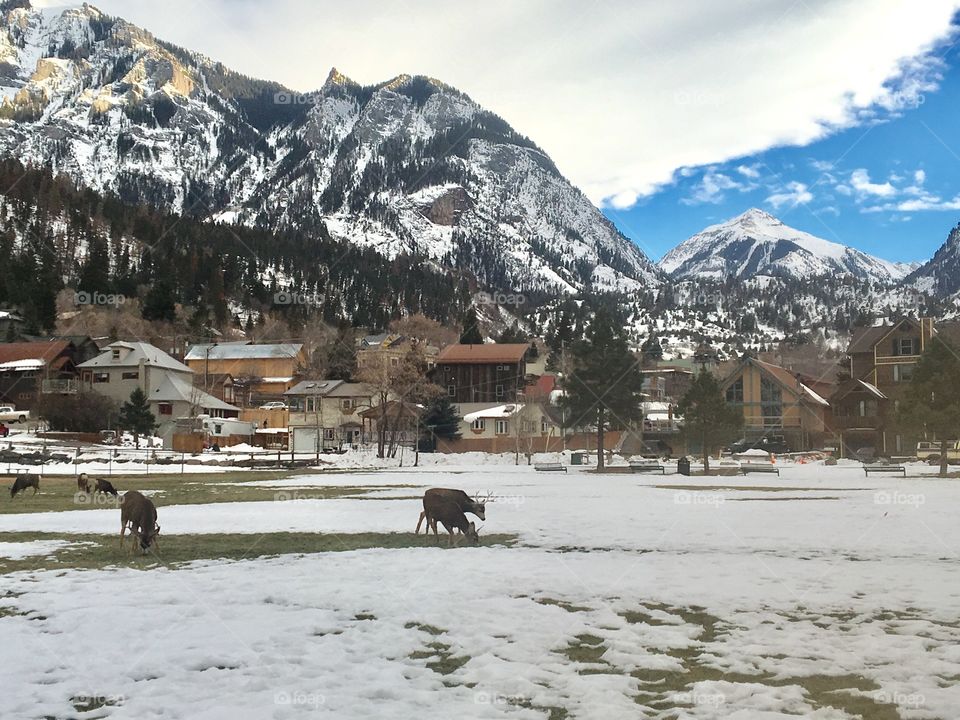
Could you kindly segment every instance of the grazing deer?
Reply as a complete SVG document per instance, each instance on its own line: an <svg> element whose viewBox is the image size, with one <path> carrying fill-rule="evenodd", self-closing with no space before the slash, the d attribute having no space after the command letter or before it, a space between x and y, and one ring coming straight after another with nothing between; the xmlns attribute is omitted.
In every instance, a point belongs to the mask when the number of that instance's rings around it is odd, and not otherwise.
<svg viewBox="0 0 960 720"><path fill-rule="evenodd" d="M440 488L431 488L426 491L424 495L424 511L421 512L417 527L415 532L418 534L422 523L426 517L427 497L446 497L456 502L460 509L465 513L469 512L477 516L480 520L485 520L485 501L479 501L479 494L471 498L464 491L456 489ZM428 534L431 526L429 521L425 532Z"/></svg>
<svg viewBox="0 0 960 720"><path fill-rule="evenodd" d="M95 491L112 495L117 498L118 492L109 480L101 479L96 479Z"/></svg>
<svg viewBox="0 0 960 720"><path fill-rule="evenodd" d="M40 476L36 474L18 474L13 485L10 490L11 500L19 493L30 487L34 490L33 495L36 495L39 491Z"/></svg>
<svg viewBox="0 0 960 720"><path fill-rule="evenodd" d="M120 500L121 512L121 520L120 543L122 549L124 542L124 536L128 526L134 539L138 541L142 550L145 554L152 544L158 545L158 537L160 528L157 522L157 511L152 501L141 493L134 490L128 490Z"/></svg>
<svg viewBox="0 0 960 720"><path fill-rule="evenodd" d="M479 538L475 523L468 521L458 502L449 496L425 493L423 500L424 510L424 515L427 521L427 532L431 527L439 543L439 538L437 526L438 522L442 524L449 534L449 546L454 546L454 529L458 529L472 544L479 545Z"/></svg>
<svg viewBox="0 0 960 720"><path fill-rule="evenodd" d="M87 494L91 494L91 485L90 480L86 473L81 473L78 475L77 482L78 492L81 491Z"/></svg>

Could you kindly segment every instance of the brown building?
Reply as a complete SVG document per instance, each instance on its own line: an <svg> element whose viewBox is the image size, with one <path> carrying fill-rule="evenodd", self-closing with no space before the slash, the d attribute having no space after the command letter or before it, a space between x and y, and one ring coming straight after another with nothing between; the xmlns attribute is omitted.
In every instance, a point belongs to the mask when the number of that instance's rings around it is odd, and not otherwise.
<svg viewBox="0 0 960 720"><path fill-rule="evenodd" d="M184 358L184 363L200 377L198 385L204 388L210 387L210 378L222 375L231 375L233 402L240 404L256 404L263 401L282 399L283 393L295 385L295 376L299 369L306 365L306 357L302 343L257 344L233 343L193 345Z"/></svg>
<svg viewBox="0 0 960 720"><path fill-rule="evenodd" d="M527 375L525 356L530 346L526 343L510 344L491 344L452 344L442 350L436 360L436 366L431 374L433 381L444 388L454 403L515 403L526 385Z"/></svg>
<svg viewBox="0 0 960 720"><path fill-rule="evenodd" d="M744 431L747 439L755 439L768 435L782 435L793 450L806 450L822 446L829 432L830 406L827 400L803 382L799 376L785 368L747 356L742 359L720 384L728 403L742 410L744 419Z"/></svg>
<svg viewBox="0 0 960 720"><path fill-rule="evenodd" d="M836 429L844 455L850 455L863 448L872 448L876 454L912 454L912 443L894 431L892 420L897 400L913 376L913 371L923 352L938 332L932 319L919 319L904 318L894 323L858 329L851 340L843 368L849 376L840 386L831 398Z"/></svg>
<svg viewBox="0 0 960 720"><path fill-rule="evenodd" d="M78 389L77 372L77 347L69 340L4 343L0 345L0 403L13 405L18 409L33 409L42 393L59 394L76 393Z"/></svg>

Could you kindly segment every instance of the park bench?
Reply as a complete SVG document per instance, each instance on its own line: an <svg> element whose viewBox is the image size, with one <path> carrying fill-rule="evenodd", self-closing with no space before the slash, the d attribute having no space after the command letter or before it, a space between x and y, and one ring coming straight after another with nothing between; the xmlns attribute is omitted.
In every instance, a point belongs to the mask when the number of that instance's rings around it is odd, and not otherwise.
<svg viewBox="0 0 960 720"><path fill-rule="evenodd" d="M547 463L534 463L535 471L560 472L558 471L567 472L567 468L562 463L556 462L551 462Z"/></svg>
<svg viewBox="0 0 960 720"><path fill-rule="evenodd" d="M741 472L745 475L752 472L761 473L768 473L780 475L780 469L775 465L768 463L755 463L745 462L740 465Z"/></svg>
<svg viewBox="0 0 960 720"><path fill-rule="evenodd" d="M893 465L883 464L881 465L864 465L865 476L868 476L872 473L898 473L905 477L906 469L903 465Z"/></svg>
<svg viewBox="0 0 960 720"><path fill-rule="evenodd" d="M629 464L632 472L636 473L651 472L658 472L661 474L665 474L665 469L663 465L654 460L646 460L642 461L631 461Z"/></svg>

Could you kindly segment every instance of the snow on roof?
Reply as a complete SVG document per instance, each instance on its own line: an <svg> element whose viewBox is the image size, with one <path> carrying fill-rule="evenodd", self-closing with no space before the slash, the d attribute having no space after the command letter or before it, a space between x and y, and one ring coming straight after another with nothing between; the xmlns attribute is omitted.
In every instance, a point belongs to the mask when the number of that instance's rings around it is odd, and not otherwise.
<svg viewBox="0 0 960 720"><path fill-rule="evenodd" d="M229 360L252 359L288 358L294 358L301 352L303 345L299 343L253 344L245 344L226 343L222 344L200 344L191 346L185 357L185 360Z"/></svg>
<svg viewBox="0 0 960 720"><path fill-rule="evenodd" d="M137 367L142 360L144 365L160 367L185 373L192 373L191 369L162 350L148 343L142 342L116 342L107 346L100 355L77 366L83 369L91 369L107 367ZM113 353L115 349L120 351L118 358L114 359Z"/></svg>
<svg viewBox="0 0 960 720"><path fill-rule="evenodd" d="M293 376L285 376L283 377L265 377L261 379L261 383L284 383L293 381Z"/></svg>
<svg viewBox="0 0 960 720"><path fill-rule="evenodd" d="M475 411L464 415L465 422L472 422L478 419L501 418L509 418L521 410L523 406L518 404L510 404L506 405L501 405Z"/></svg>
<svg viewBox="0 0 960 720"><path fill-rule="evenodd" d="M829 402L805 384L801 383L800 386L806 395L815 402L823 406L829 406Z"/></svg>
<svg viewBox="0 0 960 720"><path fill-rule="evenodd" d="M862 386L871 393L875 395L879 399L887 399L887 396L874 385L863 380L858 380L861 386Z"/></svg>
<svg viewBox="0 0 960 720"><path fill-rule="evenodd" d="M186 402L204 410L227 410L239 412L239 408L229 404L199 389L181 378L171 375L164 375L157 387L150 392L148 398L149 402Z"/></svg>
<svg viewBox="0 0 960 720"><path fill-rule="evenodd" d="M39 359L24 359L22 360L17 360L0 363L0 370L27 370L43 368L45 364L43 360Z"/></svg>

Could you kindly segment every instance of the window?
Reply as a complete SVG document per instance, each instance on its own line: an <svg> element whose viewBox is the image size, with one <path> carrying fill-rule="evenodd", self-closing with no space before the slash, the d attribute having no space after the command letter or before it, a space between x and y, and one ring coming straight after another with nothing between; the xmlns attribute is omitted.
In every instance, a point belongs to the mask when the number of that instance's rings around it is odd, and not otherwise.
<svg viewBox="0 0 960 720"><path fill-rule="evenodd" d="M139 371L126 371L121 373L121 378L124 380L139 380Z"/></svg>
<svg viewBox="0 0 960 720"><path fill-rule="evenodd" d="M496 388L496 398L500 398L504 396L504 386L502 385L497 385Z"/></svg>
<svg viewBox="0 0 960 720"><path fill-rule="evenodd" d="M473 430L481 431L485 430L485 419L479 418L473 421L471 426Z"/></svg>
<svg viewBox="0 0 960 720"><path fill-rule="evenodd" d="M109 383L110 379L110 374L105 372L96 373L96 371L93 375L93 383Z"/></svg>
<svg viewBox="0 0 960 720"><path fill-rule="evenodd" d="M324 428L323 432L323 436L324 440L329 441L335 440L334 429L330 428Z"/></svg>
<svg viewBox="0 0 960 720"><path fill-rule="evenodd" d="M912 379L914 370L914 365L910 364L898 364L893 366L893 376L894 382L908 382Z"/></svg>
<svg viewBox="0 0 960 720"><path fill-rule="evenodd" d="M877 402L874 400L860 400L858 406L858 416L862 418L871 417L876 417L878 408Z"/></svg>
<svg viewBox="0 0 960 720"><path fill-rule="evenodd" d="M449 398L450 397L454 397L456 394L456 386L452 384L448 386L447 390Z"/></svg>
<svg viewBox="0 0 960 720"><path fill-rule="evenodd" d="M160 415L172 415L172 403L159 403L158 409Z"/></svg>
<svg viewBox="0 0 960 720"><path fill-rule="evenodd" d="M496 435L505 435L509 433L509 422L506 420L496 420Z"/></svg>
<svg viewBox="0 0 960 720"><path fill-rule="evenodd" d="M902 338L895 338L893 341L893 356L909 356L918 354L918 338L904 337Z"/></svg>
<svg viewBox="0 0 960 720"><path fill-rule="evenodd" d="M112 359L116 360L119 359L120 355L120 349L118 348L112 348L111 351L112 355Z"/></svg>
<svg viewBox="0 0 960 720"><path fill-rule="evenodd" d="M542 420L541 423L541 433L544 434L548 434L549 432L549 424L546 420Z"/></svg>
<svg viewBox="0 0 960 720"><path fill-rule="evenodd" d="M781 388L771 380L762 376L760 385L761 395L761 411L764 425L773 424L780 424L783 415L782 392Z"/></svg>
<svg viewBox="0 0 960 720"><path fill-rule="evenodd" d="M729 403L744 403L744 391L743 378L741 377L728 388L726 392L726 401Z"/></svg>
<svg viewBox="0 0 960 720"><path fill-rule="evenodd" d="M521 425L521 432L528 434L534 432L535 425L534 421L524 420Z"/></svg>
<svg viewBox="0 0 960 720"><path fill-rule="evenodd" d="M400 363L399 358L395 357L390 357L390 362L391 366L395 367L399 366Z"/></svg>
<svg viewBox="0 0 960 720"><path fill-rule="evenodd" d="M223 431L223 427L222 424L214 424L214 434L219 435L221 435Z"/></svg>
<svg viewBox="0 0 960 720"><path fill-rule="evenodd" d="M344 410L351 410L354 406L353 399L349 398L346 398L341 401L341 408Z"/></svg>

